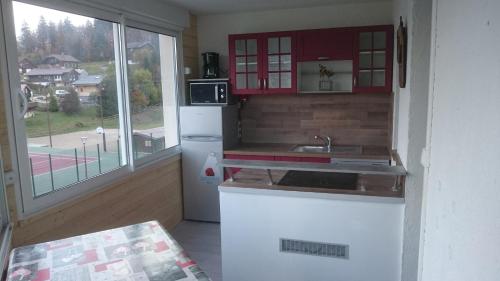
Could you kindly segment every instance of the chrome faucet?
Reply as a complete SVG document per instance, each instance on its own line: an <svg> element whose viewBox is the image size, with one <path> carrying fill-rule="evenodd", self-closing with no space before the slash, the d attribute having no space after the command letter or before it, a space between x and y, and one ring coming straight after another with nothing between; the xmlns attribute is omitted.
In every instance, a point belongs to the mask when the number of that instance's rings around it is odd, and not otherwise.
<svg viewBox="0 0 500 281"><path fill-rule="evenodd" d="M314 136L314 139L317 140L319 139L323 141L326 148L327 148L328 152L330 152L332 148L332 138L329 136L323 136L318 135Z"/></svg>

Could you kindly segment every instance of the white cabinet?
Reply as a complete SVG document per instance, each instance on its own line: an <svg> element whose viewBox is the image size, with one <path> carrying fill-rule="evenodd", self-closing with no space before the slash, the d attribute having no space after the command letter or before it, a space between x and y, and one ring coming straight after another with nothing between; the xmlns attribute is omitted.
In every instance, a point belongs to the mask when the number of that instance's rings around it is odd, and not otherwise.
<svg viewBox="0 0 500 281"><path fill-rule="evenodd" d="M256 281L278 280L297 281L311 280L318 281L344 280L355 281L393 281L400 280L401 270L402 242L404 204L402 198L392 198L284 191L228 187L219 187L220 194L221 218L222 260L223 280ZM280 239L290 239L333 244L348 245L348 259L280 252Z"/></svg>

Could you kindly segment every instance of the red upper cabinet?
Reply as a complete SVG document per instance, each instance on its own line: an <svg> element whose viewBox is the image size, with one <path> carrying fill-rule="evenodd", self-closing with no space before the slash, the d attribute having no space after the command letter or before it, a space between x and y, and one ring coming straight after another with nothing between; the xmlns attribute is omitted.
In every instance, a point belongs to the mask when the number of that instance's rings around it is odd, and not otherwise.
<svg viewBox="0 0 500 281"><path fill-rule="evenodd" d="M353 77L353 92L358 92L369 93L373 92L380 93L390 93L392 90L393 43L393 26L373 26L367 27L356 28L354 44Z"/></svg>
<svg viewBox="0 0 500 281"><path fill-rule="evenodd" d="M241 35L229 35L229 48L230 78L232 86L232 93L238 95L267 94L285 94L296 93L297 89L296 72L296 39L295 32L278 32L274 33L247 34Z"/></svg>
<svg viewBox="0 0 500 281"><path fill-rule="evenodd" d="M229 35L229 60L230 78L232 86L232 93L245 95L252 94L259 94L262 89L262 37L258 34L243 35Z"/></svg>
<svg viewBox="0 0 500 281"><path fill-rule="evenodd" d="M263 34L263 52L264 56L263 67L263 91L267 94L288 94L297 92L297 79L296 44L296 39L295 32L280 32L276 33L269 33Z"/></svg>
<svg viewBox="0 0 500 281"><path fill-rule="evenodd" d="M333 28L329 29L306 30L298 32L298 61L310 61L333 60L352 60L353 56L354 32L352 28Z"/></svg>

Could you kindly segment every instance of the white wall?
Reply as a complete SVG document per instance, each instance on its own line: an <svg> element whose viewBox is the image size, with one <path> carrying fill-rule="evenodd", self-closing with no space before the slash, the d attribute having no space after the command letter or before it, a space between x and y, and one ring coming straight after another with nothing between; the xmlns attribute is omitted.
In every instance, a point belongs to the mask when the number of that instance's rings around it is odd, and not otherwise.
<svg viewBox="0 0 500 281"><path fill-rule="evenodd" d="M412 55L411 57L413 38L412 34L413 28L412 7L411 3L414 0L395 0L393 3L393 23L396 28L399 24L400 16L402 16L404 24L408 27L407 32L408 32L407 67L407 80L405 88L399 88L398 75L398 66L396 60L396 55L394 58L394 74L393 81L394 103L393 143L393 148L397 150L400 157L405 167L407 163L408 135L410 96L411 79L412 69ZM396 33L393 39L397 40ZM396 54L396 49L394 53Z"/></svg>
<svg viewBox="0 0 500 281"><path fill-rule="evenodd" d="M345 4L317 7L267 11L199 16L198 19L198 33L199 49L200 53L209 51L217 52L221 55L220 62L221 69L227 70L228 66L228 48L227 35L232 34L308 29L321 28L368 25L392 24L392 6L391 2L379 2L380 3Z"/></svg>
<svg viewBox="0 0 500 281"><path fill-rule="evenodd" d="M419 260L421 232L421 217L424 174L425 170L420 161L422 149L426 146L426 136L430 66L430 53L432 0L395 0L394 5L394 24L399 26L399 16L403 16L403 20L408 28L408 49L407 72L407 83L405 88L399 89L397 64L395 64L394 82L395 114L395 120L394 145L409 173L406 180L405 197L406 201L405 208L405 215L403 253L402 275L401 279L407 281L418 281L420 270L420 264Z"/></svg>
<svg viewBox="0 0 500 281"><path fill-rule="evenodd" d="M435 34L434 50L435 56L432 66L434 70L433 91L431 98L430 137L429 141L430 157L429 176L424 192L425 226L423 252L423 263L422 280L428 281L467 280L496 281L500 279L500 79L500 56L499 52L500 40L500 1L496 0L434 0L435 21L433 27Z"/></svg>

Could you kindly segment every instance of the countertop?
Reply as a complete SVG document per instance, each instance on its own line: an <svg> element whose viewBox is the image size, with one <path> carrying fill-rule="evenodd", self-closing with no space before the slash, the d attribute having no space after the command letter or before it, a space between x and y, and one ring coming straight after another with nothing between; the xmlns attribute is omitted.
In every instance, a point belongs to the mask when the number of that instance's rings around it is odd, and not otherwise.
<svg viewBox="0 0 500 281"><path fill-rule="evenodd" d="M349 152L335 151L335 147L339 147L339 150L346 146L338 145L340 146L334 146L334 153L322 152L315 153L307 152L297 152L289 151L298 144L286 144L264 143L243 143L232 149L224 150L224 154L243 155L275 156L292 157L312 157L323 158L327 157L353 159L387 160L391 160L390 153L386 147L378 146L360 146L357 152Z"/></svg>
<svg viewBox="0 0 500 281"><path fill-rule="evenodd" d="M292 191L312 193L343 194L351 195L374 196L380 197L403 198L403 190L393 191L393 188L396 178L395 176L378 175L362 175L360 174L356 185L358 189L354 190L333 189L325 188L297 187L295 186L284 186L276 184L270 185L269 182L269 178L266 170L250 169L243 169L233 175L233 181L228 180L222 183L219 187L243 188L271 190ZM286 171L272 170L271 175L274 182L279 182L286 173Z"/></svg>

